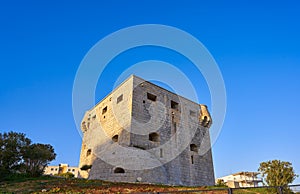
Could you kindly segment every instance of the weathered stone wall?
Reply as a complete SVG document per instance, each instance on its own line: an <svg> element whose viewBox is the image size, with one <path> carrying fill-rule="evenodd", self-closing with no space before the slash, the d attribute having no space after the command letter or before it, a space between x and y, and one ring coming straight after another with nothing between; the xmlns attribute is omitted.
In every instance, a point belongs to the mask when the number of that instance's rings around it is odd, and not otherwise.
<svg viewBox="0 0 300 194"><path fill-rule="evenodd" d="M85 164L92 164L91 171L81 173L82 177L88 177L92 179L98 179L127 182L140 182L157 183L177 185L214 185L214 176L212 156L210 150L203 155L201 152L203 146L211 148L208 129L212 122L209 114L205 106L197 104L135 76L132 76L115 90L91 110L86 113L82 123L82 129L84 134L80 159L80 167ZM136 163L139 160L144 161L138 164L143 170L134 170ZM90 148L92 151L90 155L86 154ZM127 156L133 153L139 153L131 157ZM125 171L120 172L115 168L119 168ZM153 168L149 168L152 164Z"/></svg>
<svg viewBox="0 0 300 194"><path fill-rule="evenodd" d="M83 119L81 127L83 134L82 145L80 157L79 168L80 168L84 165L92 165L92 169L100 168L102 167L93 164L96 159L100 156L100 152L105 149L109 146L114 143L113 137L117 137L119 144L124 145L129 145L130 138L129 134L130 128L132 100L132 77L118 87L91 110L87 111ZM89 173L86 171L80 171L80 176L86 178L88 177ZM87 153L90 149L91 153Z"/></svg>

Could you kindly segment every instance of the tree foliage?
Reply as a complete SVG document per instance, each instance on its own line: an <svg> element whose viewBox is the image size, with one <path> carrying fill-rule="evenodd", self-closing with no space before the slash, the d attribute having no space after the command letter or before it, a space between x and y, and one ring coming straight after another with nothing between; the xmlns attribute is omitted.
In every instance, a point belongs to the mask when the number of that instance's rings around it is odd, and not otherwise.
<svg viewBox="0 0 300 194"><path fill-rule="evenodd" d="M9 132L7 133L0 133L0 174L4 176L9 174L18 172L21 173L26 173L34 176L41 175L44 169L50 161L55 159L56 155L52 146L48 144L31 144L31 140L24 135L26 134L13 132Z"/></svg>
<svg viewBox="0 0 300 194"><path fill-rule="evenodd" d="M31 140L26 137L24 133L8 132L10 133L5 133L1 134L0 132L0 171L4 174L14 171L20 170L19 169L22 162L22 155L21 153L25 152L25 148L31 144Z"/></svg>
<svg viewBox="0 0 300 194"><path fill-rule="evenodd" d="M293 182L298 175L296 175L293 168L291 163L289 162L282 161L278 160L271 160L273 161L269 161L260 163L260 166L258 170L261 172L263 178L264 176L265 178L265 182L270 186L284 186L289 184Z"/></svg>
<svg viewBox="0 0 300 194"><path fill-rule="evenodd" d="M56 155L54 152L54 148L51 145L47 144L41 144L37 143L39 144L33 144L27 147L25 152L23 154L24 167L25 173L29 174L33 176L38 176L42 174L44 170L44 169L48 164L51 161L55 159Z"/></svg>

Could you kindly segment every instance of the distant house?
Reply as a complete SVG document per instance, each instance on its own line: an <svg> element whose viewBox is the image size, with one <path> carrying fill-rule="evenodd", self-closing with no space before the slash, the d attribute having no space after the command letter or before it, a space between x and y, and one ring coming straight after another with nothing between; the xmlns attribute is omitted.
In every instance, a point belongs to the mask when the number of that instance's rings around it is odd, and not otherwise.
<svg viewBox="0 0 300 194"><path fill-rule="evenodd" d="M262 183L262 178L260 178L258 177L259 173L255 172L239 172L234 174L233 174L216 179L216 182L218 182L218 180L223 180L226 185L231 188L250 187L256 187L260 186L259 183Z"/></svg>
<svg viewBox="0 0 300 194"><path fill-rule="evenodd" d="M60 164L57 166L47 166L44 171L44 174L47 175L54 175L61 174L69 172L75 175L74 176L74 177L78 177L78 171L79 171L78 167L71 167L67 164Z"/></svg>

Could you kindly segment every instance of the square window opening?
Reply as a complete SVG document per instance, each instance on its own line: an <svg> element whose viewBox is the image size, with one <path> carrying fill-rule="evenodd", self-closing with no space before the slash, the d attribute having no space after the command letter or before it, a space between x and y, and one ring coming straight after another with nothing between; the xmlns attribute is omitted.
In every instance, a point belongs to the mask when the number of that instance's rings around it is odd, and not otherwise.
<svg viewBox="0 0 300 194"><path fill-rule="evenodd" d="M123 100L123 94L121 94L117 99L117 104Z"/></svg>
<svg viewBox="0 0 300 194"><path fill-rule="evenodd" d="M153 142L159 142L160 136L159 138L159 134L154 132L155 133L150 133L149 136L149 140Z"/></svg>
<svg viewBox="0 0 300 194"><path fill-rule="evenodd" d="M178 110L179 104L176 102L171 100L171 108L174 109Z"/></svg>
<svg viewBox="0 0 300 194"><path fill-rule="evenodd" d="M158 98L154 95L150 93L147 93L147 99L151 100L152 101L156 101L156 98Z"/></svg>

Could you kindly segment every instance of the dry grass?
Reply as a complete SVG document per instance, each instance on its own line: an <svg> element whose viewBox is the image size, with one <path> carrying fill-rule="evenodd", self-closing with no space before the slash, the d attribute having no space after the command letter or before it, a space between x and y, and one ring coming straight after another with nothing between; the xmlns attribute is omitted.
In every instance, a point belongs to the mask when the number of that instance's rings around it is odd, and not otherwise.
<svg viewBox="0 0 300 194"><path fill-rule="evenodd" d="M205 191L209 187L185 187L175 186L155 185L151 184L131 183L116 183L103 181L99 180L71 179L67 179L54 177L44 176L45 177L33 178L17 178L10 180L0 182L0 193L40 193L44 192L53 193L89 193L93 194L112 193L142 193L172 192L187 193L191 194L194 193L217 194L227 194L227 190L223 190ZM251 193L255 194L260 193L266 193L265 191L243 190L235 191L233 193L243 193L247 194Z"/></svg>

